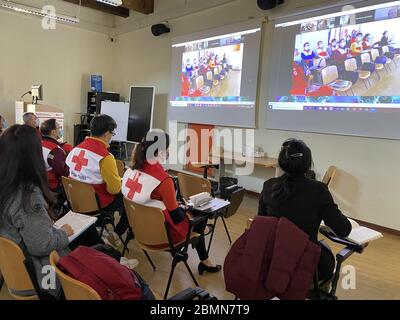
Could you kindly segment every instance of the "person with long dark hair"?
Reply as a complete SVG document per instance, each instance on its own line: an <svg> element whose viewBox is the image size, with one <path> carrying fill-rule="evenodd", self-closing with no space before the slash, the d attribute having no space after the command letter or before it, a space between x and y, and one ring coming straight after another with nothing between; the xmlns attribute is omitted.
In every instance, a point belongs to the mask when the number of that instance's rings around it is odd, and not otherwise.
<svg viewBox="0 0 400 320"><path fill-rule="evenodd" d="M68 253L69 238L74 232L68 224L57 230L53 225L54 221L51 211L51 207L54 202L54 197L49 188L40 139L33 127L26 125L14 125L6 130L0 138L0 236L11 240L20 246L24 253L32 257L39 285L45 274L41 272L43 266L49 265L49 254L56 249L61 256ZM61 291L58 285L57 288L48 292L57 297Z"/></svg>
<svg viewBox="0 0 400 320"><path fill-rule="evenodd" d="M267 180L264 184L262 194L259 201L259 207L258 214L264 216L286 217L309 235L310 240L318 244L318 233L321 221L333 229L338 236L344 237L348 236L351 231L351 223L341 212L335 203L327 187L324 183L307 178L306 174L310 169L312 165L312 157L311 150L302 140L291 139L284 142L281 149L278 161L280 167L285 173L280 177ZM321 245L321 254L318 269L318 275L320 280L328 280L332 277L335 265L335 259L331 251L326 247Z"/></svg>
<svg viewBox="0 0 400 320"><path fill-rule="evenodd" d="M122 187L122 192L125 198L140 204L160 208L163 212L170 229L172 237L174 243L180 243L185 239L189 230L189 219L186 210L179 205L176 199L176 194L173 180L165 171L160 163L168 157L168 151L170 140L168 134L160 130L154 130L149 132L139 145L137 145L133 152L131 168L127 170L123 178ZM222 269L220 265L214 265L209 258L206 248L205 242L204 231L206 227L206 221L195 226L194 231L201 235L197 244L196 248L200 261L198 268L199 274L202 275L205 271L210 272L218 272Z"/></svg>

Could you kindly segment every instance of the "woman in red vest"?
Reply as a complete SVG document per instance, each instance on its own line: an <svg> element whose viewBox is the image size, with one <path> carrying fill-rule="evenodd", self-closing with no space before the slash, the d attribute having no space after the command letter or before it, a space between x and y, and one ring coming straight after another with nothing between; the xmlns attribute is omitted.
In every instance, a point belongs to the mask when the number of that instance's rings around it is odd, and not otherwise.
<svg viewBox="0 0 400 320"><path fill-rule="evenodd" d="M189 229L189 219L185 209L179 205L176 199L176 193L174 183L172 179L165 171L159 161L168 156L169 139L169 135L164 132L151 131L147 135L145 139L135 148L133 156L133 164L132 168L127 170L123 178L122 187L122 193L127 199L143 205L160 208L163 212L166 220L169 225L174 244L185 240ZM218 272L222 269L220 265L214 265L209 258L207 252L205 243L204 230L206 226L206 221L203 223L196 225L193 231L201 235L197 244L196 248L200 261L198 268L199 274L203 274L204 271L211 272Z"/></svg>

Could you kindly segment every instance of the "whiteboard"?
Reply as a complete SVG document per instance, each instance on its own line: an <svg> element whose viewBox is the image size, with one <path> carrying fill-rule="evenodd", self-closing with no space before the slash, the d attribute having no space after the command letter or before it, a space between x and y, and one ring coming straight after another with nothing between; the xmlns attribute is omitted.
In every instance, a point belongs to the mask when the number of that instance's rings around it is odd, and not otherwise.
<svg viewBox="0 0 400 320"><path fill-rule="evenodd" d="M103 101L101 104L101 114L105 114L110 116L116 121L117 125L116 134L111 141L119 141L126 142L127 140L128 125L129 113L129 103L119 102Z"/></svg>

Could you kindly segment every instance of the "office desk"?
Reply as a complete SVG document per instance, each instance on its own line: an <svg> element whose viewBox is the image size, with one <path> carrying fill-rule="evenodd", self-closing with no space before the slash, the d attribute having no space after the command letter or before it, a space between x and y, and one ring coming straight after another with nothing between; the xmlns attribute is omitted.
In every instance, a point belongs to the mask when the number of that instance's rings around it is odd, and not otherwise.
<svg viewBox="0 0 400 320"><path fill-rule="evenodd" d="M234 171L236 171L236 165L244 166L248 163L252 164L256 167L269 168L274 168L276 177L280 175L280 170L277 159L268 157L262 157L260 158L243 156L241 153L226 152L225 154L221 152L220 156L211 154L210 157L210 162L215 164L219 164L220 167L219 172L219 176L221 177L225 176L225 165L229 164L233 164Z"/></svg>

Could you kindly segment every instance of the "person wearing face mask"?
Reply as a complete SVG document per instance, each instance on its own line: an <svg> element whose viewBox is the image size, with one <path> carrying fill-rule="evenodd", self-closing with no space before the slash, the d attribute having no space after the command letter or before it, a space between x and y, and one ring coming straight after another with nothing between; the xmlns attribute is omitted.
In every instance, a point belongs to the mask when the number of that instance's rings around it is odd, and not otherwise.
<svg viewBox="0 0 400 320"><path fill-rule="evenodd" d="M336 39L332 39L332 40L327 50L327 52L330 58L333 58L334 52L337 50L338 46L337 41Z"/></svg>
<svg viewBox="0 0 400 320"><path fill-rule="evenodd" d="M121 192L121 179L118 172L116 161L113 155L108 151L110 143L117 127L115 120L110 116L102 114L94 117L90 124L90 129L91 135L71 151L67 157L66 162L70 170L69 177L78 181L92 185L99 199L99 203L104 212L113 212L118 211L121 217L114 231L109 233L109 239L110 243L117 247L121 245L120 238L128 229L128 222L125 211Z"/></svg>
<svg viewBox="0 0 400 320"><path fill-rule="evenodd" d="M36 129L37 132L40 137L41 135L39 128L40 126L40 121L38 117L32 112L25 112L23 116L23 120L24 124L28 125Z"/></svg>
<svg viewBox="0 0 400 320"><path fill-rule="evenodd" d="M318 41L317 45L317 49L316 52L319 57L327 58L328 57L328 53L325 47L324 46L323 41Z"/></svg>
<svg viewBox="0 0 400 320"><path fill-rule="evenodd" d="M122 192L125 198L140 204L159 208L163 211L164 217L170 228L173 243L179 243L185 240L189 231L189 221L186 209L179 205L176 199L176 195L174 183L171 177L166 173L161 164L168 157L169 139L169 135L161 130L151 130L146 136L139 145L137 145L133 152L131 168L126 171L122 183ZM199 233L200 235L196 248L200 262L198 266L199 275L202 275L205 271L213 273L221 271L222 266L213 264L208 255L205 243L204 232L207 222L205 221L196 225L193 231ZM165 245L165 243L161 243L153 245Z"/></svg>
<svg viewBox="0 0 400 320"><path fill-rule="evenodd" d="M339 43L339 46L335 52L334 57L335 61L338 62L344 62L346 59L351 57L351 55L346 45L346 41L345 39L341 39Z"/></svg>
<svg viewBox="0 0 400 320"><path fill-rule="evenodd" d="M363 38L363 37L362 33L357 33L355 40L351 45L350 49L353 57L358 57L361 53L363 50L362 42Z"/></svg>
<svg viewBox="0 0 400 320"><path fill-rule="evenodd" d="M48 177L49 185L51 190L57 193L61 193L62 184L61 177L69 175L69 169L66 163L66 153L63 149L61 145L58 141L61 135L60 130L60 126L55 119L51 119L44 121L41 125L40 129L42 136L42 148L44 160Z"/></svg>
<svg viewBox="0 0 400 320"><path fill-rule="evenodd" d="M306 42L303 47L304 49L305 50L301 53L301 57L304 63L307 67L312 67L313 65L313 60L315 59L316 55L314 51L310 49L310 43L308 42Z"/></svg>
<svg viewBox="0 0 400 320"><path fill-rule="evenodd" d="M3 132L3 131L7 129L8 127L8 123L6 119L6 118L1 115L0 116L0 136Z"/></svg>

